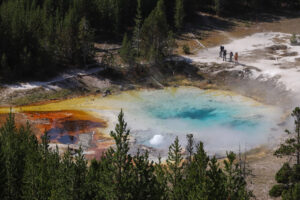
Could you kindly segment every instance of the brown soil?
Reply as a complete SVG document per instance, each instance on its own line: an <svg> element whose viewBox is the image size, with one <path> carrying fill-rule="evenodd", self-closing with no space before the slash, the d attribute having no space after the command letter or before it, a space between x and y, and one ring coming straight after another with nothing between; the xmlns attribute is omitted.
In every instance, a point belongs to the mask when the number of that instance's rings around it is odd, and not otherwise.
<svg viewBox="0 0 300 200"><path fill-rule="evenodd" d="M255 33L262 32L271 32L294 33L300 33L300 26L297 25L300 23L300 14L293 15L273 16L274 15L267 16L268 20L256 21L244 21L236 19L229 18L224 18L199 12L198 15L197 20L190 26L194 28L187 27L187 33L183 33L181 37L177 39L178 47L177 52L181 54L183 53L182 48L181 48L184 44L190 47L192 53L202 48L197 40L201 42L205 47L213 47L221 44L225 44L234 38L241 38Z"/></svg>

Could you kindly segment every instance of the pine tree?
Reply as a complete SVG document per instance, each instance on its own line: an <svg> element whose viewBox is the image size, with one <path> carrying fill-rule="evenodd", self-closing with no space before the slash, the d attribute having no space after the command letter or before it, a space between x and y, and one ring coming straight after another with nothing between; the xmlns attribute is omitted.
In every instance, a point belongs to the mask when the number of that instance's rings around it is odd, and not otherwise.
<svg viewBox="0 0 300 200"><path fill-rule="evenodd" d="M54 174L55 182L52 182L52 188L51 193L49 199L53 200L57 199L58 200L69 200L73 199L74 191L75 186L74 188L75 180L74 182L75 173L75 169L74 171L75 166L73 160L70 149L68 148L66 152L64 154L59 163L58 168L55 172Z"/></svg>
<svg viewBox="0 0 300 200"><path fill-rule="evenodd" d="M168 170L167 171L167 175L170 186L169 191L169 196L170 198L175 200L179 200L184 198L183 187L182 189L183 177L183 168L182 164L183 158L181 154L182 150L181 146L180 146L178 137L177 136L174 142L169 148L167 163Z"/></svg>
<svg viewBox="0 0 300 200"><path fill-rule="evenodd" d="M220 16L224 15L226 6L225 6L227 2L226 1L228 0L214 0L215 2L215 8L216 14Z"/></svg>
<svg viewBox="0 0 300 200"><path fill-rule="evenodd" d="M38 192L36 193L39 193L39 198L44 199L48 199L50 196L53 187L54 187L56 180L56 174L57 174L59 170L60 160L60 156L58 151L58 147L55 151L50 150L49 147L50 137L49 137L47 132L45 132L45 133L42 137L42 142L39 146L40 159L38 164L37 169L39 169L39 182L40 188Z"/></svg>
<svg viewBox="0 0 300 200"><path fill-rule="evenodd" d="M202 1L200 6L197 0L184 0L184 5L186 16L186 18L190 19L194 16L195 10L196 12L199 8L199 7L203 6L207 6L208 5L209 7L210 2L214 2L212 1L207 2L203 5Z"/></svg>
<svg viewBox="0 0 300 200"><path fill-rule="evenodd" d="M104 177L106 180L106 184L112 183L114 186L110 188L106 188L106 199L115 199L120 200L130 198L131 194L130 188L132 183L132 157L128 154L129 150L129 137L130 131L127 127L127 123L124 120L124 115L122 109L118 117L118 123L115 127L115 130L110 132L110 136L114 139L115 143L115 148L111 148L106 152L104 157L101 162L104 161L105 168L106 168L105 172L108 172L109 177Z"/></svg>
<svg viewBox="0 0 300 200"><path fill-rule="evenodd" d="M224 171L226 175L226 179L227 178L225 187L226 189L227 199L237 200L242 199L248 200L252 197L252 193L247 190L246 186L247 184L243 176L238 163L234 165L235 159L236 161L236 156L233 152L229 152L228 154L227 152L227 160L224 160Z"/></svg>
<svg viewBox="0 0 300 200"><path fill-rule="evenodd" d="M21 179L19 170L24 167L22 166L18 166L18 162L17 160L18 158L17 153L18 149L17 142L17 131L14 120L14 114L10 113L5 124L2 126L0 131L2 144L2 150L1 150L5 155L5 162L6 178L5 176L6 184L4 194L4 199L16 199L20 198L20 184L18 181L22 180Z"/></svg>
<svg viewBox="0 0 300 200"><path fill-rule="evenodd" d="M4 171L4 177L3 182L5 185L4 190L2 194L3 199L19 199L23 196L22 194L24 178L26 174L26 169L30 168L27 166L32 166L33 162L29 157L34 158L34 153L37 152L38 143L36 137L32 133L28 124L26 127L21 126L20 128L16 128L14 118L14 114L10 113L5 124L1 127L0 132L0 138L1 148L0 150L3 154L2 162ZM37 182L31 180L31 187ZM32 170L35 175L37 175L36 171ZM29 176L30 178L35 176Z"/></svg>
<svg viewBox="0 0 300 200"><path fill-rule="evenodd" d="M10 67L9 67L6 54L2 54L0 68L1 66L1 70L4 75L8 75L9 77L10 73Z"/></svg>
<svg viewBox="0 0 300 200"><path fill-rule="evenodd" d="M156 185L158 193L158 196L162 197L159 199L163 200L167 200L168 198L168 194L167 190L168 190L167 170L166 166L162 164L160 155L158 158L158 163L156 163L155 168L155 173L158 184Z"/></svg>
<svg viewBox="0 0 300 200"><path fill-rule="evenodd" d="M169 34L167 21L165 13L165 7L164 2L163 0L159 0L157 3L156 7L145 20L142 27L141 32L141 52L144 57L153 62L156 63L162 60L166 56L165 54L167 48L168 50L168 44L169 44L167 39Z"/></svg>
<svg viewBox="0 0 300 200"><path fill-rule="evenodd" d="M186 177L185 184L184 183L185 190L188 195L188 199L209 199L208 186L207 171L209 160L209 159L204 150L202 141L196 146L196 151L193 155L191 162L187 167L185 170ZM191 139L193 138L189 138L189 140Z"/></svg>
<svg viewBox="0 0 300 200"><path fill-rule="evenodd" d="M113 20L114 32L117 34L121 29L121 17L122 19L121 12L121 5L122 7L121 2L123 1L117 0L113 0L111 1L113 4L113 18L114 22Z"/></svg>
<svg viewBox="0 0 300 200"><path fill-rule="evenodd" d="M183 26L185 15L184 0L176 0L175 9L175 13L174 20L175 18L175 23L174 23L176 28L179 30L183 27Z"/></svg>
<svg viewBox="0 0 300 200"><path fill-rule="evenodd" d="M137 8L135 20L135 25L133 33L133 47L134 47L136 51L136 55L138 56L140 55L140 51L141 35L141 30L143 21L141 5L141 0L137 0Z"/></svg>
<svg viewBox="0 0 300 200"><path fill-rule="evenodd" d="M86 66L88 58L93 56L93 44L92 42L94 33L93 33L87 20L84 16L79 23L79 39L81 52L83 59L84 66Z"/></svg>
<svg viewBox="0 0 300 200"><path fill-rule="evenodd" d="M4 155L2 144L3 146L1 139L0 142L0 199L4 199L5 195L4 197L6 185L6 175L5 158L5 153Z"/></svg>
<svg viewBox="0 0 300 200"><path fill-rule="evenodd" d="M120 55L121 57L125 63L130 63L128 64L132 63L133 59L133 56L131 43L127 36L127 34L125 34L123 38L122 46L120 50Z"/></svg>
<svg viewBox="0 0 300 200"><path fill-rule="evenodd" d="M300 165L300 108L298 107L296 107L292 113L293 118L294 116L295 122L295 132L293 133L288 130L286 130L287 133L290 137L284 142L286 143L281 144L279 148L275 151L274 155L278 157L287 156L291 156L295 158L297 166L298 165Z"/></svg>
<svg viewBox="0 0 300 200"><path fill-rule="evenodd" d="M97 182L94 184L94 188L98 190L96 194L97 199L111 199L115 200L119 198L118 193L122 191L118 191L118 187L120 188L119 183L117 186L117 172L118 174L115 155L116 157L115 151L113 148L109 148L103 155L100 161L97 166L94 162L94 166L98 168L98 171L93 171L97 178L97 180L91 179Z"/></svg>
<svg viewBox="0 0 300 200"><path fill-rule="evenodd" d="M218 163L216 158L214 157L210 160L209 165L209 169L207 173L208 177L207 189L209 198L211 200L227 199L226 190L225 188L226 176L220 168L219 163Z"/></svg>
<svg viewBox="0 0 300 200"><path fill-rule="evenodd" d="M74 187L73 192L74 190L73 199L85 199L86 194L88 189L86 184L87 172L87 163L84 157L82 149L81 148L76 152L77 154L75 158L74 167Z"/></svg>
<svg viewBox="0 0 300 200"><path fill-rule="evenodd" d="M289 138L285 140L285 143L281 144L279 148L273 154L278 157L287 156L293 158L295 163L291 168L290 163L285 163L282 167L276 174L275 178L278 184L274 185L269 192L270 196L277 197L281 196L282 199L291 200L295 200L299 198L300 168L300 108L298 106L293 110L292 115L295 120L295 131L293 132L286 130L289 136Z"/></svg>
<svg viewBox="0 0 300 200"><path fill-rule="evenodd" d="M101 176L102 174L103 176L103 170L101 170L102 161L100 162L99 162L94 159L93 159L90 164L89 168L88 169L86 180L86 187L88 188L86 194L86 199L96 200L97 199L105 199L105 195L102 189L101 185L103 180Z"/></svg>
<svg viewBox="0 0 300 200"><path fill-rule="evenodd" d="M150 199L148 200L157 199L161 199L161 194L160 189L161 188L157 187L159 183L157 181L156 177L154 173L155 169L153 161L149 162L149 154L147 150L142 156L139 149L137 153L133 158L133 162L134 164L132 168L133 168L133 174L134 179L131 190L132 192L132 199Z"/></svg>
<svg viewBox="0 0 300 200"><path fill-rule="evenodd" d="M44 185L43 184L45 183L41 182L41 181L40 162L41 158L37 148L35 148L35 152L32 148L32 152L26 156L25 170L23 180L23 188L22 186L23 199L29 200L34 199L45 199L45 194L41 193L43 191L42 189Z"/></svg>
<svg viewBox="0 0 300 200"><path fill-rule="evenodd" d="M189 164L190 164L192 160L192 156L194 152L194 141L193 134L189 134L185 137L187 137L187 142L188 142L186 147L187 155L187 160Z"/></svg>

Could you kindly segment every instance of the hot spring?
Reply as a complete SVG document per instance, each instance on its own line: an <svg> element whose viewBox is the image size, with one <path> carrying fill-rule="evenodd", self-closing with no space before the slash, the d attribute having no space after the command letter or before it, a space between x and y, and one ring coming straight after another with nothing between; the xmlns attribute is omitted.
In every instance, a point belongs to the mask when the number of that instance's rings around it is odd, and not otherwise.
<svg viewBox="0 0 300 200"><path fill-rule="evenodd" d="M277 125L280 121L283 114L279 108L262 104L254 100L231 92L214 90L204 90L193 87L180 87L178 88L167 88L160 90L140 90L123 92L117 95L112 95L107 97L93 96L72 99L48 104L32 106L28 106L20 108L14 108L14 112L27 112L64 111L68 110L73 111L82 111L88 113L94 117L107 121L108 127L96 127L102 133L108 134L114 127L117 122L117 116L121 109L123 109L128 126L131 130L131 134L134 148L146 148L159 151L166 155L169 146L174 140L177 135L183 147L186 145L186 134L193 134L196 141L200 141L204 142L206 151L211 154L222 154L230 150L237 151L240 145L249 149L267 143L277 135L282 132L281 128ZM102 141L94 140L98 147ZM5 112L4 108L0 111Z"/></svg>
<svg viewBox="0 0 300 200"><path fill-rule="evenodd" d="M122 94L102 99L102 104L114 109L99 110L93 109L93 111L97 112L102 116L109 116L110 119L114 118L114 124L119 109L123 108L126 120L136 144L156 149L167 150L169 145L173 142L177 135L184 147L186 140L186 134L193 134L196 141L203 141L208 152L214 154L224 154L224 152L231 150L237 150L240 145L244 147L251 148L265 143L276 134L279 128L278 123L282 114L280 109L262 104L252 99L248 98L229 92L210 90L203 90L192 87L180 87L178 88L168 88L161 90L145 90L122 93Z"/></svg>

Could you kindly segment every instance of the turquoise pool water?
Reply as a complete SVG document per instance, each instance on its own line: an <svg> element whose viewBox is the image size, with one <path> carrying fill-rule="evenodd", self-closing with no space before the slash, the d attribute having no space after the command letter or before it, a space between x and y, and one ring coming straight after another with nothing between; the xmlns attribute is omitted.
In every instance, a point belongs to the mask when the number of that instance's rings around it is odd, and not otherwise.
<svg viewBox="0 0 300 200"><path fill-rule="evenodd" d="M266 143L271 138L279 132L278 123L282 115L281 110L274 107L265 105L253 100L233 93L221 91L207 91L192 87L182 87L178 88L169 88L162 90L144 90L122 94L110 100L110 104L124 109L125 117L132 134L135 140L136 144L154 148L167 150L169 145L173 142L177 135L184 147L186 143L186 134L192 133L197 141L203 141L208 152L212 154L222 154L230 150L237 150L240 146L250 148Z"/></svg>

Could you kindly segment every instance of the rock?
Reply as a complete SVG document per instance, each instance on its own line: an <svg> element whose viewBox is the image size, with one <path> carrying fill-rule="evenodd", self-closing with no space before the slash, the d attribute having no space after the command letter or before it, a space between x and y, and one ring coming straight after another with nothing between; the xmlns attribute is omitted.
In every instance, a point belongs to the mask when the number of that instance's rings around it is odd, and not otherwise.
<svg viewBox="0 0 300 200"><path fill-rule="evenodd" d="M90 147L91 147L92 140L93 138L93 134L95 133L86 133L82 134L79 134L78 137L79 141L77 145L82 147L84 150L89 148Z"/></svg>
<svg viewBox="0 0 300 200"><path fill-rule="evenodd" d="M207 84L212 84L213 82L211 80L207 80Z"/></svg>
<svg viewBox="0 0 300 200"><path fill-rule="evenodd" d="M135 88L135 86L133 85L131 85L129 86L128 87L129 90L134 90Z"/></svg>
<svg viewBox="0 0 300 200"><path fill-rule="evenodd" d="M297 56L298 54L298 52L287 52L280 55L281 56L285 57L292 56Z"/></svg>
<svg viewBox="0 0 300 200"><path fill-rule="evenodd" d="M105 97L109 95L111 95L111 91L109 89L105 90L105 91L103 95L103 97Z"/></svg>
<svg viewBox="0 0 300 200"><path fill-rule="evenodd" d="M273 45L269 47L267 47L265 48L272 51L281 50L286 50L287 48L287 46L285 45Z"/></svg>

